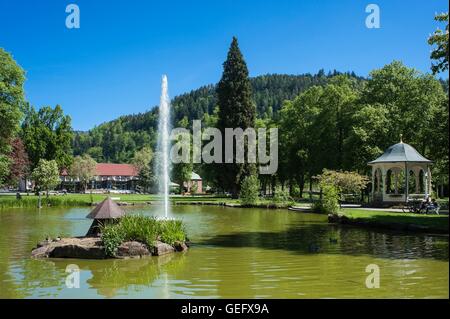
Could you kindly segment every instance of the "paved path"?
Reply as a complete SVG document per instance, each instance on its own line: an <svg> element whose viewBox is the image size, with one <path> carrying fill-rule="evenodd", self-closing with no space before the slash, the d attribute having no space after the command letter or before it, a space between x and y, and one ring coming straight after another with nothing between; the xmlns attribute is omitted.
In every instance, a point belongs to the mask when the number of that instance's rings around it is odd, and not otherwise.
<svg viewBox="0 0 450 319"><path fill-rule="evenodd" d="M351 209L365 210L370 211L376 211L395 212L403 212L403 210L402 209L388 208L375 208L361 207L361 205L348 204L344 204L340 207L342 208ZM290 207L292 209L290 210L303 211L307 211L311 210L311 207L307 205L302 205L300 206L299 205Z"/></svg>
<svg viewBox="0 0 450 319"><path fill-rule="evenodd" d="M361 207L361 205L347 204L343 204L340 208L353 209L364 210L369 211L373 211L394 212L398 212L402 213L403 211L402 209L394 208L377 208ZM312 207L304 205L300 206L295 206L289 207L289 210L295 211L306 212L310 212ZM439 215L447 215L449 214L448 210L441 210Z"/></svg>

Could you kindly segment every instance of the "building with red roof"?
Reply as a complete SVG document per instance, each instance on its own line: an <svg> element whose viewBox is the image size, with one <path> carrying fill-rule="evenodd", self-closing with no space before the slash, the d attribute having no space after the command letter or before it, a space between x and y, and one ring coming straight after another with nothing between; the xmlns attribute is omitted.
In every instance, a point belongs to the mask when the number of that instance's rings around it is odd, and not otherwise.
<svg viewBox="0 0 450 319"><path fill-rule="evenodd" d="M128 164L102 163L97 163L96 168L96 174L90 184L90 188L96 189L113 190L111 189L124 190L134 190L138 180L138 175L139 173L135 166ZM61 187L68 189L79 189L78 179L71 177L65 169L61 174L60 178L62 183Z"/></svg>

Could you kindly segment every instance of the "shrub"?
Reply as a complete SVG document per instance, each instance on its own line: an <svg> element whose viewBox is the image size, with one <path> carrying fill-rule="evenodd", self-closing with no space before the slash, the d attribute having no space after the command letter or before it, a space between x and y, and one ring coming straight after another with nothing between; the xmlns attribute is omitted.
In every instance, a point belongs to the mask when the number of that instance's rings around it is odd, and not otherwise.
<svg viewBox="0 0 450 319"><path fill-rule="evenodd" d="M106 254L109 256L113 256L114 255L116 251L118 246L124 241L124 233L120 227L113 227L116 225L108 225L103 227L102 228L102 240L105 247Z"/></svg>
<svg viewBox="0 0 450 319"><path fill-rule="evenodd" d="M245 206L255 205L256 204L258 200L259 190L259 182L257 177L253 175L252 175L245 177L241 184L241 189L239 199L241 204Z"/></svg>
<svg viewBox="0 0 450 319"><path fill-rule="evenodd" d="M314 177L319 181L319 185L333 185L337 188L338 192L345 193L358 193L365 189L369 181L368 176L361 175L356 172L344 171L336 171L324 169L322 174Z"/></svg>
<svg viewBox="0 0 450 319"><path fill-rule="evenodd" d="M138 241L144 243L151 249L154 245L155 241L159 240L172 246L177 241L186 241L186 234L184 224L181 220L158 220L153 217L148 217L140 215L130 215L123 217L117 224L107 224L101 227L102 239L107 254L113 256L121 243L125 241Z"/></svg>
<svg viewBox="0 0 450 319"><path fill-rule="evenodd" d="M330 214L337 213L339 209L339 194L336 186L328 184L324 184L326 185L322 185L322 199L314 203L313 206L314 211L322 213Z"/></svg>
<svg viewBox="0 0 450 319"><path fill-rule="evenodd" d="M280 186L276 187L274 195L272 199L272 202L276 204L285 204L293 201L289 194L289 191L286 189L283 190Z"/></svg>

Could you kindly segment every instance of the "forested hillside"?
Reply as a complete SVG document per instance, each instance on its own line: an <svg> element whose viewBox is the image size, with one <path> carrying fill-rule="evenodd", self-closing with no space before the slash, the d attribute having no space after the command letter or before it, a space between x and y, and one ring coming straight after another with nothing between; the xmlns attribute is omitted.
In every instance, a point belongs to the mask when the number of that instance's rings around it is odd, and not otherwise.
<svg viewBox="0 0 450 319"><path fill-rule="evenodd" d="M89 153L96 161L117 162L128 162L133 156L135 151L140 149L145 145L155 146L158 115L158 110L156 106L148 112L124 116L117 119L100 125L87 132L76 132L73 145L74 155ZM309 88L316 85L325 85L330 78L342 73L335 71L326 73L321 69L317 74L287 75L275 74L259 76L251 79L253 99L257 109L257 117L262 118L268 118L277 119L279 111L284 100L291 100ZM183 119L188 120L189 126L193 119L202 119L205 113L212 114L217 104L217 99L215 91L215 85L208 85L176 97L172 100L173 114L173 123L177 123ZM346 73L359 81L363 81L363 77L358 77L353 73Z"/></svg>

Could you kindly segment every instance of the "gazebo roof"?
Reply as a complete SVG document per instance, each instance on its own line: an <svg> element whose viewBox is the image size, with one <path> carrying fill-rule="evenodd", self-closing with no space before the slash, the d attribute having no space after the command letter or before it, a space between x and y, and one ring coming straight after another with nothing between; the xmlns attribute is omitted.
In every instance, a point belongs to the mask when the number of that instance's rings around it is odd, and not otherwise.
<svg viewBox="0 0 450 319"><path fill-rule="evenodd" d="M191 174L191 178L189 179L194 180L202 180L202 179L197 173L193 172Z"/></svg>
<svg viewBox="0 0 450 319"><path fill-rule="evenodd" d="M380 163L408 162L425 163L432 163L432 161L422 156L415 148L408 144L401 142L391 146L379 157L373 161L369 162L369 165Z"/></svg>
<svg viewBox="0 0 450 319"><path fill-rule="evenodd" d="M114 219L119 218L125 215L125 212L109 197L107 197L107 198L97 205L86 217L86 218L95 219Z"/></svg>

